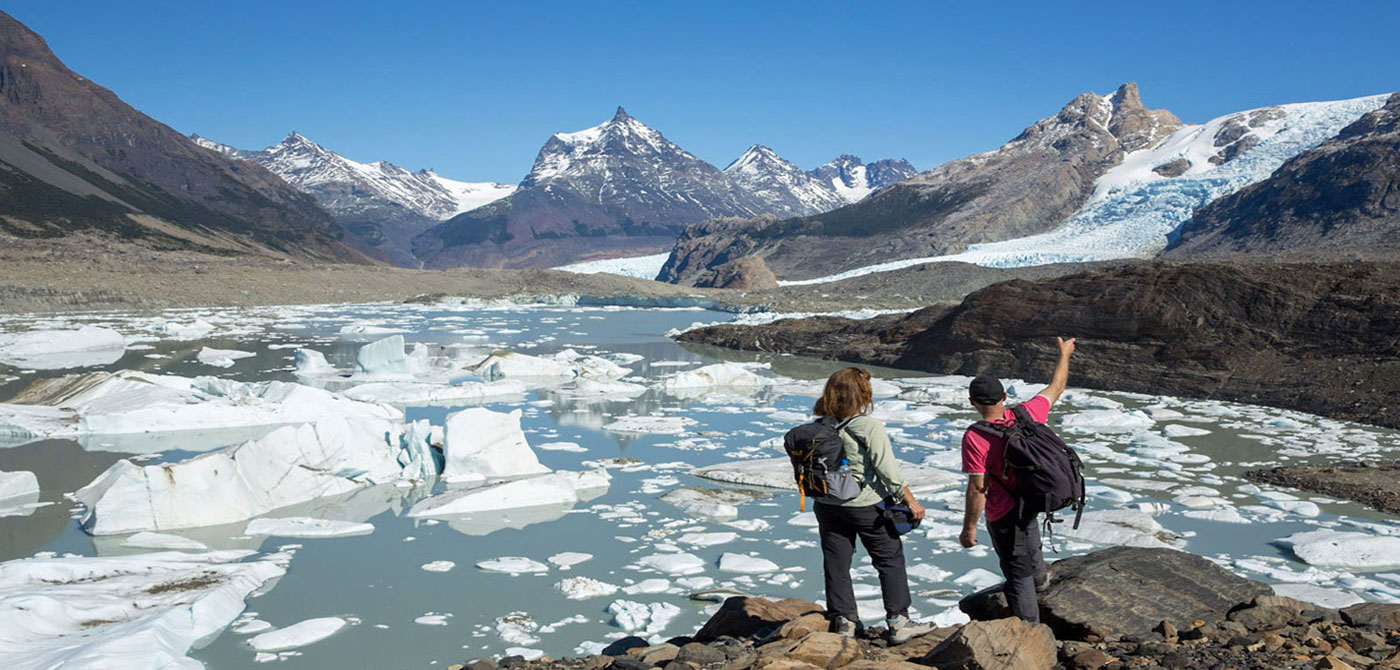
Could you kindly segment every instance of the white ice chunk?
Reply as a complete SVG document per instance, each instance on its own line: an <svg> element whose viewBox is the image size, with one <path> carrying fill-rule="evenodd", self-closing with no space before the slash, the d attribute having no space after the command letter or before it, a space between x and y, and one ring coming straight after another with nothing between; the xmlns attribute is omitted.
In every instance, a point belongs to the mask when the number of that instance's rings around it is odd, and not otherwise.
<svg viewBox="0 0 1400 670"><path fill-rule="evenodd" d="M445 462L443 474L448 481L469 481L487 478L510 477L547 473L549 469L541 464L529 446L520 425L521 410L503 413L481 408L468 408L447 416L444 450Z"/></svg>
<svg viewBox="0 0 1400 670"><path fill-rule="evenodd" d="M1300 583L1283 583L1271 585L1276 594L1315 604L1324 607L1335 609L1339 609L1364 602L1363 598L1351 593L1337 589L1328 588L1312 584Z"/></svg>
<svg viewBox="0 0 1400 670"><path fill-rule="evenodd" d="M455 566L455 562L446 560L436 560L424 564L420 566L423 571L440 573L451 571Z"/></svg>
<svg viewBox="0 0 1400 670"><path fill-rule="evenodd" d="M1118 433L1150 429L1154 423L1154 419L1141 410L1124 411L1118 410L1090 410L1062 416L1059 423L1063 427L1085 432Z"/></svg>
<svg viewBox="0 0 1400 670"><path fill-rule="evenodd" d="M233 366L236 360L253 357L256 353L238 350L214 349L206 346L201 349L196 358L200 363L221 368L228 368Z"/></svg>
<svg viewBox="0 0 1400 670"><path fill-rule="evenodd" d="M399 406L459 406L480 403L488 400L524 397L527 390L524 385L512 379L492 382L462 382L450 385L424 382L403 381L395 382L372 382L358 385L342 392L345 397L358 401L388 403Z"/></svg>
<svg viewBox="0 0 1400 670"><path fill-rule="evenodd" d="M671 587L671 581L661 578L652 578L643 580L634 584L629 585L623 588L623 592L629 595L666 593Z"/></svg>
<svg viewBox="0 0 1400 670"><path fill-rule="evenodd" d="M780 458L731 461L692 470L691 474L704 478L729 483L792 490L797 490L789 458ZM956 487L964 481L964 477L959 474L922 465L899 462L899 467L910 488L918 492L932 492Z"/></svg>
<svg viewBox="0 0 1400 670"><path fill-rule="evenodd" d="M27 471L0 471L0 502L11 498L32 497L37 497L40 492L40 488L35 473Z"/></svg>
<svg viewBox="0 0 1400 670"><path fill-rule="evenodd" d="M202 319L196 319L190 323L166 322L159 325L156 330L173 340L194 340L204 338L215 330L216 326Z"/></svg>
<svg viewBox="0 0 1400 670"><path fill-rule="evenodd" d="M1135 510L1120 510L1091 511L1084 513L1079 529L1073 529L1068 523L1056 528L1056 534L1071 539L1102 545L1121 545L1154 548L1180 548L1184 543L1158 523L1151 515Z"/></svg>
<svg viewBox="0 0 1400 670"><path fill-rule="evenodd" d="M1400 536L1379 536L1366 533L1321 529L1297 533L1278 540L1278 544L1289 547L1298 558L1311 565L1317 566L1368 570L1400 566Z"/></svg>
<svg viewBox="0 0 1400 670"><path fill-rule="evenodd" d="M725 552L719 559L718 565L719 571L746 574L764 574L778 571L781 567L767 559L729 552Z"/></svg>
<svg viewBox="0 0 1400 670"><path fill-rule="evenodd" d="M1161 431L1162 435L1166 437L1188 437L1206 435L1212 432L1206 429L1178 424L1170 424L1163 427Z"/></svg>
<svg viewBox="0 0 1400 670"><path fill-rule="evenodd" d="M647 556L639 560L639 564L647 568L653 569L671 575L693 575L705 572L706 562L693 554L685 552L664 553Z"/></svg>
<svg viewBox="0 0 1400 670"><path fill-rule="evenodd" d="M323 353L313 350L300 348L294 351L295 374L304 377L325 377L338 375L339 371L327 361Z"/></svg>
<svg viewBox="0 0 1400 670"><path fill-rule="evenodd" d="M144 530L160 530L221 524L252 518L286 506L325 496L345 493L370 484L399 480L402 470L396 459L401 448L398 424L372 419L334 419L280 428L262 438L172 464L139 466L126 459L118 462L73 496L87 508L82 517L83 528L94 535L118 534Z"/></svg>
<svg viewBox="0 0 1400 670"><path fill-rule="evenodd" d="M253 537L265 536L286 537L319 538L354 536L370 534L374 531L374 525L367 523L329 520L304 517L288 517L284 518L262 518L251 521L245 529L244 534Z"/></svg>
<svg viewBox="0 0 1400 670"><path fill-rule="evenodd" d="M412 353L405 353L405 342L402 335L392 335L386 338L363 345L357 353L354 377L361 379L412 379L428 372L427 349L416 345Z"/></svg>
<svg viewBox="0 0 1400 670"><path fill-rule="evenodd" d="M696 421L688 417L678 416L623 416L603 426L603 429L612 432L628 434L684 434L690 426L696 425Z"/></svg>
<svg viewBox="0 0 1400 670"><path fill-rule="evenodd" d="M406 514L410 518L441 517L510 509L575 504L586 493L608 488L610 477L604 470L582 472L558 472L463 490L450 491L424 499L412 507Z"/></svg>
<svg viewBox="0 0 1400 670"><path fill-rule="evenodd" d="M289 626L254 636L247 641L258 652L276 652L303 647L325 639L335 634L347 625L347 620L337 617L322 617L302 621Z"/></svg>
<svg viewBox="0 0 1400 670"><path fill-rule="evenodd" d="M907 574L923 581L936 583L944 581L951 577L952 573L929 563L918 563L907 566Z"/></svg>
<svg viewBox="0 0 1400 670"><path fill-rule="evenodd" d="M550 358L539 357L507 351L496 351L476 365L473 369L483 379L490 381L507 378L524 378L542 382L559 383L573 379L579 375L579 368L569 362Z"/></svg>
<svg viewBox="0 0 1400 670"><path fill-rule="evenodd" d="M209 547L202 543L192 539L176 535L148 532L141 532L133 535L123 541L122 546L127 547L154 549L198 551L208 551Z"/></svg>
<svg viewBox="0 0 1400 670"><path fill-rule="evenodd" d="M668 375L661 380L661 387L667 394L683 398L696 398L713 393L750 394L768 385L770 380L756 374L744 366L733 363L719 363Z"/></svg>
<svg viewBox="0 0 1400 670"><path fill-rule="evenodd" d="M89 326L84 326L75 330L38 330L14 334L0 334L0 363L20 368L47 370L113 364L125 354L125 340L121 334L111 329Z"/></svg>
<svg viewBox="0 0 1400 670"><path fill-rule="evenodd" d="M685 544L695 546L712 546L729 543L735 541L740 537L736 532L699 532L685 533L677 537L675 541L680 544Z"/></svg>
<svg viewBox="0 0 1400 670"><path fill-rule="evenodd" d="M548 558L547 561L562 570L567 570L576 565L591 560L594 556L591 554L580 552L561 552Z"/></svg>
<svg viewBox="0 0 1400 670"><path fill-rule="evenodd" d="M555 588L565 594L566 598L573 600L579 600L612 595L618 591L618 586L587 577L579 576L564 579L555 584Z"/></svg>
<svg viewBox="0 0 1400 670"><path fill-rule="evenodd" d="M196 642L212 636L234 621L244 609L244 599L285 572L285 568L270 560L242 562L252 551L224 551L199 554L168 552L115 557L38 558L14 560L0 565L0 668L199 668L201 664L185 656Z"/></svg>
<svg viewBox="0 0 1400 670"><path fill-rule="evenodd" d="M522 557L502 557L479 562L475 565L479 568L489 572L496 572L512 574L540 574L548 572L548 566L528 558Z"/></svg>
<svg viewBox="0 0 1400 670"><path fill-rule="evenodd" d="M653 603L647 604L617 599L608 606L607 611L613 615L615 624L624 631L640 633L650 636L661 633L670 621L680 614L680 608L670 603Z"/></svg>

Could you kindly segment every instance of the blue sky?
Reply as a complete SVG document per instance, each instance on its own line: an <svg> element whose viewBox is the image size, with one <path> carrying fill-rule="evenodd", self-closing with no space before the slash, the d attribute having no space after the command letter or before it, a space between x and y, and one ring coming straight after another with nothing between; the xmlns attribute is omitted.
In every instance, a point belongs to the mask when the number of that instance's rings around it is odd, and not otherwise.
<svg viewBox="0 0 1400 670"><path fill-rule="evenodd" d="M121 2L78 0L10 0L3 9L44 36L69 67L111 89L132 105L171 126L245 148L265 147L294 130L358 161L387 160L412 169L432 167L447 177L518 182L550 133L587 128L609 118L618 104L694 154L722 167L753 143L765 144L806 169L848 152L866 158L905 157L922 170L963 155L994 148L1083 91L1109 92L1122 81L1137 80L1148 107L1165 107L1191 123L1238 110L1281 103L1344 98L1400 90L1395 34L1400 26L1400 2L1013 3L875 2L452 2Z"/></svg>

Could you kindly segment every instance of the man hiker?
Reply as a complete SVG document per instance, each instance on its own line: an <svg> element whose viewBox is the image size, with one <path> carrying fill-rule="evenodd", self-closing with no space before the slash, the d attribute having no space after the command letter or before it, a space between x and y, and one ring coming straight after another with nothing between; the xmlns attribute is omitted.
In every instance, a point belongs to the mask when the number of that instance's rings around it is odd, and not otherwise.
<svg viewBox="0 0 1400 670"><path fill-rule="evenodd" d="M1026 513L1012 494L1015 472L1003 469L1006 440L969 427L962 439L963 472L969 475L963 528L959 540L963 547L976 546L978 518L985 511L989 533L1005 579L1004 593L1012 614L1024 620L1039 622L1039 610L1036 592L1048 582L1048 574L1041 550L1041 539L1035 513ZM994 377L980 376L971 381L969 389L970 401L984 421L1004 426L1015 424L1014 412L1005 407L1006 393L1000 381ZM1033 420L1039 423L1046 422L1051 407L1060 397L1067 385L1069 361L1075 347L1075 339L1058 338L1059 356L1050 384L1022 406Z"/></svg>

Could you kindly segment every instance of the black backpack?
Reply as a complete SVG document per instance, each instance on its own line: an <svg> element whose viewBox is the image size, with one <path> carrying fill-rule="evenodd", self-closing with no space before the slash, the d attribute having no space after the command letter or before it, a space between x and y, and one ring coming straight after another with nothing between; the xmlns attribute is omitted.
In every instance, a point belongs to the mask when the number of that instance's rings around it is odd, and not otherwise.
<svg viewBox="0 0 1400 670"><path fill-rule="evenodd" d="M1020 519L1029 515L1046 514L1045 527L1048 535L1052 523L1057 523L1054 512L1067 508L1075 510L1073 528L1078 529L1085 505L1085 482L1081 472L1082 462L1078 455L1046 424L1035 421L1024 407L1018 405L1012 409L1016 422L1010 426L981 421L972 425L975 430L1006 440L1002 473L988 473L989 477L1009 491L1018 504ZM1015 485L1006 485L1014 470Z"/></svg>
<svg viewBox="0 0 1400 670"><path fill-rule="evenodd" d="M845 430L852 418L834 426L824 420L818 420L792 428L784 435L784 447L793 467L794 476L801 496L800 509L805 510L805 497L829 497L841 500L851 500L861 492L861 484L848 472L841 472L842 461L846 458L844 442L840 433Z"/></svg>

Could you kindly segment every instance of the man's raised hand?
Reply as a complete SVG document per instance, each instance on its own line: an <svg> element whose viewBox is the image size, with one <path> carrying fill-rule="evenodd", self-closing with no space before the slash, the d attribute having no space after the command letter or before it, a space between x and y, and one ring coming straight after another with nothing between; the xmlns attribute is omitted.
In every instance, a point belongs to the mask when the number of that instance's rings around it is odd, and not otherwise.
<svg viewBox="0 0 1400 670"><path fill-rule="evenodd" d="M1067 357L1074 352L1076 339L1072 338L1066 339L1062 337L1057 337L1058 346L1061 356Z"/></svg>

